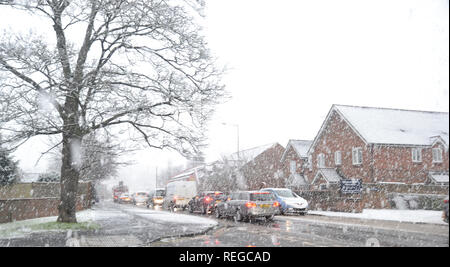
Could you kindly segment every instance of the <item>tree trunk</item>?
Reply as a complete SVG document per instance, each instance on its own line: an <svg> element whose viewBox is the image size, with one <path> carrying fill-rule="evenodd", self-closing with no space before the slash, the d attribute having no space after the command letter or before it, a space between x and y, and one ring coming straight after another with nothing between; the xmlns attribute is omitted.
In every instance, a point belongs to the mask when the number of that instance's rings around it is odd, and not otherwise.
<svg viewBox="0 0 450 267"><path fill-rule="evenodd" d="M58 206L59 213L58 222L76 223L76 208L78 187L79 173L77 158L76 154L80 152L77 148L81 143L81 137L77 136L69 135L65 133L63 136L62 165L61 170L61 191L59 207Z"/></svg>

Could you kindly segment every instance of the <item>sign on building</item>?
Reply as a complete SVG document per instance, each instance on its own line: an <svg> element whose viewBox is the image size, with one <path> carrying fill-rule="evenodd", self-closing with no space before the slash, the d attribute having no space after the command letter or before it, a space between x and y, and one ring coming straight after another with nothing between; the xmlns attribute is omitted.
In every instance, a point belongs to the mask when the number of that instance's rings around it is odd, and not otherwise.
<svg viewBox="0 0 450 267"><path fill-rule="evenodd" d="M340 187L341 193L346 194L352 194L361 193L362 191L362 180L360 179L342 179L340 185Z"/></svg>

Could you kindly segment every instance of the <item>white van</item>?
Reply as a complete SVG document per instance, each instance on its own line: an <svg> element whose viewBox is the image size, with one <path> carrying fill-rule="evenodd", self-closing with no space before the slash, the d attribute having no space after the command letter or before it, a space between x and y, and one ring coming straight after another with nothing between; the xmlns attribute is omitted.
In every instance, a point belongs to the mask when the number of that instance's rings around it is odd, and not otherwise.
<svg viewBox="0 0 450 267"><path fill-rule="evenodd" d="M188 206L188 202L197 194L197 187L195 181L175 181L167 184L166 189L166 194L163 201L163 208L173 211L174 208L182 208L183 210Z"/></svg>

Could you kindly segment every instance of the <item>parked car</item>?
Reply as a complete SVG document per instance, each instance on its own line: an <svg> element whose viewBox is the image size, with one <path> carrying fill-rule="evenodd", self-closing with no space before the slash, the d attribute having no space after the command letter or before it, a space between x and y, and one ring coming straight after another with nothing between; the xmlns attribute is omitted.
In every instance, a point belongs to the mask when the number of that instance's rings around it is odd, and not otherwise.
<svg viewBox="0 0 450 267"><path fill-rule="evenodd" d="M190 200L188 204L188 208L190 213L192 213L196 211L200 211L202 214L206 214L210 212L214 212L214 207L215 209L216 204L222 201L221 197L223 196L223 192L217 191L203 191L205 192L201 192Z"/></svg>
<svg viewBox="0 0 450 267"><path fill-rule="evenodd" d="M149 194L149 197L147 205L148 208L153 208L157 206L162 206L164 197L166 193L166 192L165 188L158 188L154 190Z"/></svg>
<svg viewBox="0 0 450 267"><path fill-rule="evenodd" d="M129 194L130 193L124 193L120 195L119 199L119 203L121 204L125 203L127 204L132 203L132 199Z"/></svg>
<svg viewBox="0 0 450 267"><path fill-rule="evenodd" d="M132 195L132 201L133 205L147 205L148 199L148 193L146 192L137 192L133 194Z"/></svg>
<svg viewBox="0 0 450 267"><path fill-rule="evenodd" d="M264 188L259 191L266 192L270 192L274 195L276 199L280 204L280 213L283 214L290 213L304 215L308 212L308 202L304 199L296 194L291 190L287 188Z"/></svg>
<svg viewBox="0 0 450 267"><path fill-rule="evenodd" d="M442 214L443 219L447 224L448 222L449 211L449 207L448 200L449 202L449 197L448 196L444 199L444 203L443 216Z"/></svg>
<svg viewBox="0 0 450 267"><path fill-rule="evenodd" d="M167 184L166 189L166 194L163 200L163 208L172 211L176 208L180 208L184 210L187 208L189 202L197 193L197 186L195 181L174 181Z"/></svg>
<svg viewBox="0 0 450 267"><path fill-rule="evenodd" d="M275 198L273 194L269 192L253 191L241 191L232 193L222 202L218 203L215 210L215 214L217 218L226 217L233 217L236 222L241 221L246 221L258 218L263 218L267 220L273 220L275 215L279 214L280 210L279 208L280 204Z"/></svg>

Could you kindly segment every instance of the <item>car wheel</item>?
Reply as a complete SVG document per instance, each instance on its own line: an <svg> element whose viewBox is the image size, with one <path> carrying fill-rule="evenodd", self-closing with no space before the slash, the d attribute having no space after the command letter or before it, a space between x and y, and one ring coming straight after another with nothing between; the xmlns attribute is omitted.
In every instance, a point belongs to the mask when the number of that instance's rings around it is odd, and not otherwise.
<svg viewBox="0 0 450 267"><path fill-rule="evenodd" d="M241 213L240 210L237 210L234 216L233 217L233 218L235 222L239 222L242 221L243 218Z"/></svg>
<svg viewBox="0 0 450 267"><path fill-rule="evenodd" d="M270 215L272 216L267 216L265 217L266 221L273 221L274 219L274 215Z"/></svg>
<svg viewBox="0 0 450 267"><path fill-rule="evenodd" d="M192 205L187 206L190 207L188 209L189 213L193 213L194 212L193 207Z"/></svg>
<svg viewBox="0 0 450 267"><path fill-rule="evenodd" d="M215 216L218 220L221 216L220 212L218 208L216 208L215 211Z"/></svg>
<svg viewBox="0 0 450 267"><path fill-rule="evenodd" d="M201 214L206 214L206 209L202 204L201 209Z"/></svg>

